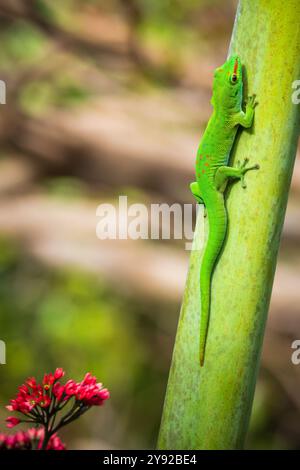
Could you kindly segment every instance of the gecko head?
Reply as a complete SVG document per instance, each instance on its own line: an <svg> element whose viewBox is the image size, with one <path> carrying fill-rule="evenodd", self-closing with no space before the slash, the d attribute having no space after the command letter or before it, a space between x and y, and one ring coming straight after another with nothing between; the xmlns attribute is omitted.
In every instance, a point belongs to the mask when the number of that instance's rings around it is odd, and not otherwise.
<svg viewBox="0 0 300 470"><path fill-rule="evenodd" d="M224 64L227 77L229 83L231 87L235 88L240 84L242 84L243 77L242 76L242 67L241 62L239 56L235 55L233 55L229 57L229 58Z"/></svg>
<svg viewBox="0 0 300 470"><path fill-rule="evenodd" d="M239 105L242 99L243 79L242 66L241 61L238 55L231 55L227 60L222 66L217 68L214 73L213 92L213 97L212 104L215 104L216 102L221 103L224 105L233 106Z"/></svg>

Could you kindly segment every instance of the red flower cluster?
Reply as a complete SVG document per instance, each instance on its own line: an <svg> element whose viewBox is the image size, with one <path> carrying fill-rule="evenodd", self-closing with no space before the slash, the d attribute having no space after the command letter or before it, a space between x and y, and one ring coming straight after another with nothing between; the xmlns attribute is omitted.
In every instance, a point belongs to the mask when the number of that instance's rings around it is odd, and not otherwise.
<svg viewBox="0 0 300 470"><path fill-rule="evenodd" d="M22 422L34 423L42 426L45 431L43 439L42 449L46 449L50 440L60 428L77 418L93 406L101 406L109 397L109 391L96 381L98 380L88 372L81 382L76 382L72 379L63 384L59 381L65 374L62 368L57 368L54 373L45 374L42 383L38 383L34 377L28 379L19 388L17 395L6 408L10 411L17 411L26 417L21 419L11 416L6 419L7 427L11 428ZM71 405L65 415L61 416L59 422L56 421L57 416L62 414L61 411L67 404Z"/></svg>
<svg viewBox="0 0 300 470"><path fill-rule="evenodd" d="M84 405L89 406L101 406L105 400L109 398L109 393L107 389L103 388L101 383L97 383L97 379L87 372L82 382L77 383L72 380L67 381L66 385L62 388L57 382L57 390L55 391L60 398L67 401L70 397L74 396L77 401L81 401Z"/></svg>
<svg viewBox="0 0 300 470"><path fill-rule="evenodd" d="M5 407L10 411L18 411L24 414L29 414L35 407L39 406L43 408L50 407L51 399L48 393L52 384L64 376L64 372L62 368L57 368L54 374L45 374L42 384L37 384L36 379L33 377L27 379L25 383L19 387L19 391L15 399L10 400L10 405ZM13 427L21 421L16 418L10 417L7 420L7 427Z"/></svg>
<svg viewBox="0 0 300 470"><path fill-rule="evenodd" d="M37 450L41 449L44 438L44 429L42 428L37 429L33 428L26 431L20 431L12 435L7 435L3 433L0 433L0 450ZM57 435L53 434L50 438L47 445L46 450L66 450L65 446Z"/></svg>
<svg viewBox="0 0 300 470"><path fill-rule="evenodd" d="M35 378L28 378L25 383L19 387L19 391L15 399L10 400L10 405L5 407L10 411L18 411L25 415L32 417L37 416L41 410L40 409L50 408L51 404L53 409L59 408L61 403L70 400L73 396L76 402L82 407L101 406L109 397L109 393L107 389L103 388L101 383L97 383L97 379L88 372L82 381L77 383L73 380L68 380L64 386L58 380L65 374L62 368L57 368L54 374L45 374L42 384L38 384ZM12 428L21 422L21 420L11 416L6 419L7 427Z"/></svg>

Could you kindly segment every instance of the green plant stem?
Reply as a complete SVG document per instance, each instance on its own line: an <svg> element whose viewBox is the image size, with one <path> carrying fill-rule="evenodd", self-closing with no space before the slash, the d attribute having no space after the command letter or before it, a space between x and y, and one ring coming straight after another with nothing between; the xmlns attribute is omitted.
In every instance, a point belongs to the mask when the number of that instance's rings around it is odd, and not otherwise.
<svg viewBox="0 0 300 470"><path fill-rule="evenodd" d="M226 197L229 216L229 227L225 246L217 265L212 281L212 304L204 368L200 368L198 359L200 306L199 277L201 253L196 250L192 252L167 389L158 443L159 449L234 449L243 447L248 426L258 369L261 347L272 287L278 250L296 151L300 119L299 113L300 107L292 103L292 82L300 78L300 0L240 0L230 48L230 52L239 54L246 69L246 81L245 94L256 93L259 105L256 109L254 127L248 131L242 131L234 151L233 162L249 157L251 162L260 164L260 170L247 176L247 190L237 183ZM202 219L199 215L195 235L195 243L203 242ZM289 351L287 351L287 367L289 367Z"/></svg>
<svg viewBox="0 0 300 470"><path fill-rule="evenodd" d="M53 432L49 432L48 428L48 424L44 425L44 436L41 448L41 450L46 450L49 440L50 439Z"/></svg>

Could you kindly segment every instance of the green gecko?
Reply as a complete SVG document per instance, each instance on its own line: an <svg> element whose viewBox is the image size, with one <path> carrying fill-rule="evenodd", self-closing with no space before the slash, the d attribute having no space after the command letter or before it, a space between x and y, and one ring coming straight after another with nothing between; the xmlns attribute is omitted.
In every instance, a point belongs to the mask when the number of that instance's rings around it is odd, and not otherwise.
<svg viewBox="0 0 300 470"><path fill-rule="evenodd" d="M249 97L246 106L245 113L242 109L243 95L243 82L242 67L240 59L237 55L233 55L220 67L215 70L211 103L214 109L199 146L196 162L196 181L190 184L190 188L198 203L204 204L205 216L208 215L209 233L204 252L200 272L200 288L201 306L200 329L200 365L204 366L204 360L210 313L211 295L211 284L213 271L224 242L227 228L227 213L224 200L224 193L229 179L240 179L244 188L246 187L244 177L246 172L253 169L259 169L258 165L247 167L248 158L236 167L228 166L231 152L239 125L250 129L254 118L254 109L256 105L255 95Z"/></svg>

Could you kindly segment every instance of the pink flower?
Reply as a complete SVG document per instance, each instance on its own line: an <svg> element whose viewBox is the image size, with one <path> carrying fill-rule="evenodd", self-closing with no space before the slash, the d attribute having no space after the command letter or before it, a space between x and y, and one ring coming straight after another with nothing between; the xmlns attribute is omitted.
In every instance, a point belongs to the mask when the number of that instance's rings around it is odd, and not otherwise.
<svg viewBox="0 0 300 470"><path fill-rule="evenodd" d="M9 411L19 411L23 413L24 414L26 414L31 411L35 404L35 400L33 400L31 396L25 397L23 397L19 395L18 394L17 398L10 401L11 404L6 407Z"/></svg>
<svg viewBox="0 0 300 470"><path fill-rule="evenodd" d="M51 398L50 397L45 395L46 396L42 396L39 401L39 405L43 408L45 408L49 407L51 402Z"/></svg>
<svg viewBox="0 0 300 470"><path fill-rule="evenodd" d="M18 431L14 436L14 448L17 449L23 449L29 447L30 443L30 441L29 437L26 433L22 431Z"/></svg>
<svg viewBox="0 0 300 470"><path fill-rule="evenodd" d="M41 449L42 444L44 436L44 430L41 428L38 429L32 428L27 431L20 431L15 434L9 435L2 433L0 435L0 450L31 450L36 448ZM64 450L67 449L56 433L51 436L49 440L46 450Z"/></svg>
<svg viewBox="0 0 300 470"><path fill-rule="evenodd" d="M13 449L15 440L14 441L14 436L9 435L6 437L5 444L7 450Z"/></svg>
<svg viewBox="0 0 300 470"><path fill-rule="evenodd" d="M48 450L65 450L65 446L60 439L55 433L50 439L47 449Z"/></svg>
<svg viewBox="0 0 300 470"><path fill-rule="evenodd" d="M20 423L20 420L18 418L11 416L7 418L6 419L7 427L10 428L12 428Z"/></svg>
<svg viewBox="0 0 300 470"><path fill-rule="evenodd" d="M65 387L65 391L66 395L70 395L71 396L76 394L78 388L78 384L73 380L68 380L66 383Z"/></svg>
<svg viewBox="0 0 300 470"><path fill-rule="evenodd" d="M83 380L78 386L76 396L77 400L82 401L85 405L92 406L101 406L105 400L109 398L109 394L108 390L103 388L101 383L96 383L97 379L89 374L87 374Z"/></svg>
<svg viewBox="0 0 300 470"><path fill-rule="evenodd" d="M65 374L64 370L61 368L56 368L55 372L54 373L54 377L55 381L58 380L64 376Z"/></svg>
<svg viewBox="0 0 300 470"><path fill-rule="evenodd" d="M58 382L56 382L53 387L52 392L53 394L57 399L60 402L64 393L65 387L63 386Z"/></svg>
<svg viewBox="0 0 300 470"><path fill-rule="evenodd" d="M30 422L44 426L37 430L29 430L26 436L20 432L15 435L12 440L10 436L5 437L5 446L0 434L0 448L31 448L50 449L60 450L64 447L55 432L83 414L92 406L101 406L109 397L109 391L103 387L101 383L97 383L97 378L90 373L86 373L82 381L78 382L70 379L64 385L58 381L66 374L62 368L57 368L54 373L46 373L43 378L42 383L38 383L34 377L30 377L18 389L16 397L10 400L10 404L5 407L10 411L14 411L19 412L26 416L25 422ZM12 428L21 422L21 420L10 415L6 420L7 427ZM64 404L69 401L73 401L71 408L69 410L64 410ZM43 429L49 429L45 435ZM59 419L56 421L56 415L60 415ZM36 445L31 444L36 440ZM56 426L52 426L56 422Z"/></svg>
<svg viewBox="0 0 300 470"><path fill-rule="evenodd" d="M96 377L93 376L89 373L87 373L84 378L82 382L83 385L95 385L97 381Z"/></svg>
<svg viewBox="0 0 300 470"><path fill-rule="evenodd" d="M22 384L19 388L19 395L21 396L25 396L29 394L30 393L28 388L27 386L23 384L23 386Z"/></svg>
<svg viewBox="0 0 300 470"><path fill-rule="evenodd" d="M37 385L36 383L36 379L33 377L31 377L27 379L26 382L26 383L30 388L35 389ZM21 386L24 387L26 386Z"/></svg>
<svg viewBox="0 0 300 470"><path fill-rule="evenodd" d="M43 383L43 387L45 390L49 390L51 386L54 382L55 379L53 374L49 373L51 374L45 374L44 376Z"/></svg>

